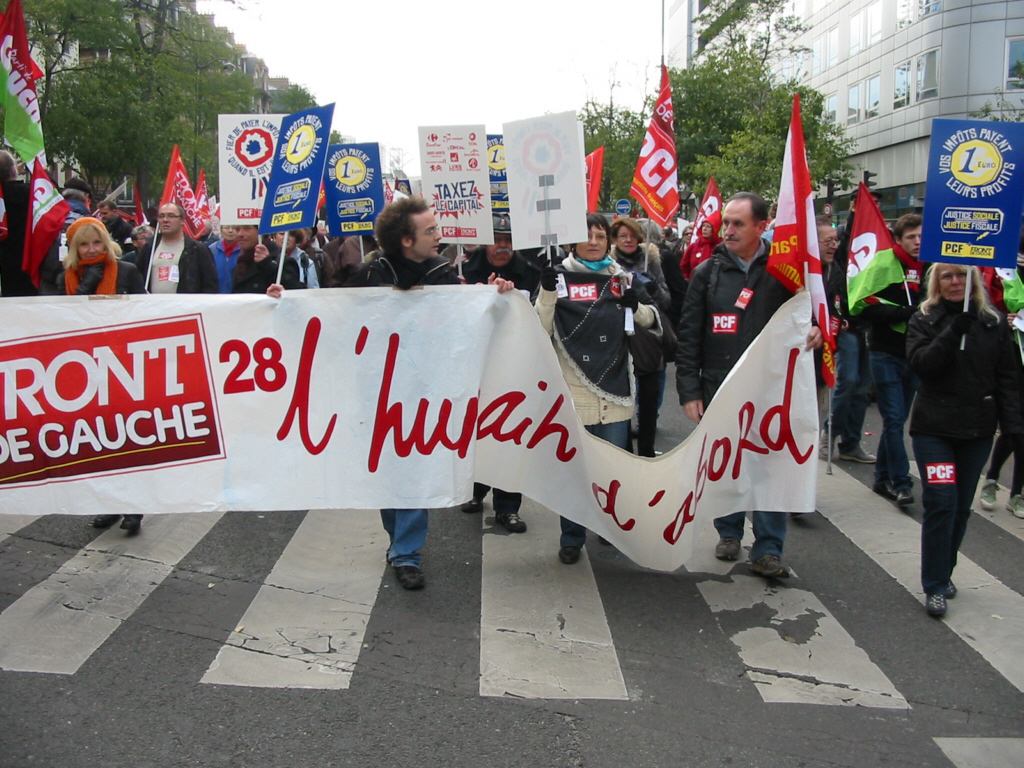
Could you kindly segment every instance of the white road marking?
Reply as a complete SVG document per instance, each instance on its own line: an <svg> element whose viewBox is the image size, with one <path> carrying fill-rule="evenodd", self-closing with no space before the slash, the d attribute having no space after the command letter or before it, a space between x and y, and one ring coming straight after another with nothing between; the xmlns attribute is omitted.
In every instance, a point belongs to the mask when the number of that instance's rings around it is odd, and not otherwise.
<svg viewBox="0 0 1024 768"><path fill-rule="evenodd" d="M0 514L0 543L23 528L27 526L39 518L39 516L27 515Z"/></svg>
<svg viewBox="0 0 1024 768"><path fill-rule="evenodd" d="M524 498L523 510L530 529L524 534L485 533L483 537L480 666L480 696L512 696L534 699L629 699L587 552L586 546L577 565L562 565L557 556L560 531L558 515ZM487 528L492 517L488 504L483 525Z"/></svg>
<svg viewBox="0 0 1024 768"><path fill-rule="evenodd" d="M933 738L936 743L957 768L1007 768L1024 765L1024 739L1018 738Z"/></svg>
<svg viewBox="0 0 1024 768"><path fill-rule="evenodd" d="M845 472L837 468L830 478L820 467L817 500L818 511L910 592L924 601L920 585L920 525ZM1019 662L1024 656L1024 597L1013 591L961 553L953 579L959 591L957 598L949 602L949 609L943 621L1013 685L1024 692L1024 666ZM922 609L920 620L929 620Z"/></svg>
<svg viewBox="0 0 1024 768"><path fill-rule="evenodd" d="M348 689L386 565L387 534L382 528L379 511L309 511L227 642L202 679L202 683L274 688Z"/></svg>
<svg viewBox="0 0 1024 768"><path fill-rule="evenodd" d="M74 674L89 657L144 601L172 570L182 557L198 543L221 517L221 512L146 516L141 535L128 537L117 527L104 533L67 562L47 579L31 589L0 614L0 669L57 674ZM82 525L88 524L88 518L82 517Z"/></svg>

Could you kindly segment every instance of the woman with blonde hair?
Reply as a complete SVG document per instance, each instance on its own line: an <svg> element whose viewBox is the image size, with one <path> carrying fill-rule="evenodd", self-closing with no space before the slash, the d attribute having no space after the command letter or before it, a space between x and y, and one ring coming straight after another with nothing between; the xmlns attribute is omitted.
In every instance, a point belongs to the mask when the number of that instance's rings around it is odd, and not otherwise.
<svg viewBox="0 0 1024 768"><path fill-rule="evenodd" d="M972 501L998 425L1016 444L1024 441L1019 394L1020 367L1008 325L988 301L977 267L940 263L932 266L927 285L927 298L910 320L907 335L907 360L921 382L910 415L910 433L923 487L922 500L923 507L921 573L927 614L940 618L947 610L947 601L958 593L951 579L971 511ZM965 310L965 295L970 271L971 294Z"/></svg>
<svg viewBox="0 0 1024 768"><path fill-rule="evenodd" d="M146 293L142 277L134 265L120 261L121 248L112 241L103 223L93 217L82 217L73 222L67 230L68 252L64 259L63 287L67 295L92 295L141 294Z"/></svg>

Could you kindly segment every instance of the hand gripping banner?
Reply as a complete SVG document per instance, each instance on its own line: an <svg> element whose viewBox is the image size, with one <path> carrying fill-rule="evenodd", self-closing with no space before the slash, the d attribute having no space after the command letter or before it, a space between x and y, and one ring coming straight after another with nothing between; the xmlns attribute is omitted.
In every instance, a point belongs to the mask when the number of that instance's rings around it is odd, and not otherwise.
<svg viewBox="0 0 1024 768"><path fill-rule="evenodd" d="M748 509L807 512L814 510L817 430L812 356L802 351L810 317L806 291L785 304L743 356L687 442L658 459L637 458L589 435L577 419L551 343L531 306L517 291L501 295L489 286L443 286L408 292L385 289L294 291L279 301L257 296L157 296L7 300L9 321L0 331L0 511L23 514L169 513L193 511L449 507L469 499L474 481L520 492L601 534L642 566L673 571L688 560L697 532L712 517Z"/></svg>

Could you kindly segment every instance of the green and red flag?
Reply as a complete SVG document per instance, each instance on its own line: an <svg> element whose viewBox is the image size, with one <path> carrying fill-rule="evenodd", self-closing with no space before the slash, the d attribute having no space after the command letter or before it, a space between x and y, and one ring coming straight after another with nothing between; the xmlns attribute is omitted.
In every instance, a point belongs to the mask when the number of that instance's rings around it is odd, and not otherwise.
<svg viewBox="0 0 1024 768"><path fill-rule="evenodd" d="M6 88L0 88L0 103L5 109L4 135L8 142L27 165L31 165L34 159L42 155L45 163L45 150L40 118L40 107L37 97L33 72L33 64L28 43L21 0L10 0L0 24L0 61L4 69Z"/></svg>
<svg viewBox="0 0 1024 768"><path fill-rule="evenodd" d="M23 254L22 270L30 276L37 289L40 285L40 268L47 253L62 231L67 217L71 210L69 204L57 190L40 158L36 158L33 163L29 218Z"/></svg>
<svg viewBox="0 0 1024 768"><path fill-rule="evenodd" d="M892 285L904 282L905 276L903 266L894 252L894 240L886 224L876 201L863 181L859 186L855 207L856 211L850 239L847 273L847 289L850 315L858 315L867 304L865 300Z"/></svg>

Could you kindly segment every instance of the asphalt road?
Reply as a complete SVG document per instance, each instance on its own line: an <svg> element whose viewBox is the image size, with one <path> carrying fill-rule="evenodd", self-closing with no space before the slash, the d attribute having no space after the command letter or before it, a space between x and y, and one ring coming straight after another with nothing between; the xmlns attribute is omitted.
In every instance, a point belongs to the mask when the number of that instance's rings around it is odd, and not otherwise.
<svg viewBox="0 0 1024 768"><path fill-rule="evenodd" d="M6 768L379 766L608 766L918 767L999 768L1024 765L1024 524L1003 511L973 517L956 577L961 591L942 622L926 617L916 583L920 505L905 514L869 491L871 467L839 463L830 477L821 465L818 513L791 518L785 554L794 578L773 584L752 576L744 564L721 564L705 553L676 574L646 571L592 538L584 561L570 568L557 563L551 513L528 503L523 512L531 530L515 537L493 527L489 504L482 517L453 510L433 512L424 563L429 585L421 593L400 590L383 563L383 544L374 515L318 516L299 511L148 518L137 540L92 530L84 518L45 515L33 520L0 519L0 625L0 766ZM660 424L659 450L675 446L690 431L669 389ZM873 451L880 425L871 407L864 442Z"/></svg>

